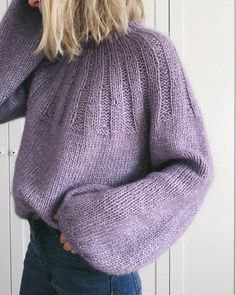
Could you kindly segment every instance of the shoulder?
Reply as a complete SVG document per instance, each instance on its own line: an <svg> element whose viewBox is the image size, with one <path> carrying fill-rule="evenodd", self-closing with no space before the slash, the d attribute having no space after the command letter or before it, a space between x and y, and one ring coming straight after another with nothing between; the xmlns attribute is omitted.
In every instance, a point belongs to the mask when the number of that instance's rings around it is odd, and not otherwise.
<svg viewBox="0 0 236 295"><path fill-rule="evenodd" d="M164 39L166 39L170 40L169 36L163 32L156 28L149 26L146 24L139 22L135 21L131 21L129 24L129 28L128 31L130 35L134 35L139 36L145 41L149 43L150 46L152 44L149 42L155 41L159 42Z"/></svg>
<svg viewBox="0 0 236 295"><path fill-rule="evenodd" d="M141 54L143 65L144 63L147 70L147 74L151 85L151 87L157 88L157 79L161 83L167 84L162 80L168 79L170 84L171 79L175 80L182 75L182 71L186 71L184 64L176 47L170 36L166 34L155 28L149 27L145 24L132 21L129 26L129 32L127 35L127 39L129 39L130 47L135 46Z"/></svg>
<svg viewBox="0 0 236 295"><path fill-rule="evenodd" d="M187 113L193 112L193 109L197 114L197 105L187 69L174 43L168 35L156 29L148 27L142 24L133 23L130 33L130 37L135 36L136 40L139 40L139 46L146 49L144 53L145 58L144 62L148 64L147 69L149 81L150 91L155 99L157 97L156 92L162 100L162 105L163 113L165 112L172 113L175 108L179 112L173 112L178 114L184 110L191 110Z"/></svg>
<svg viewBox="0 0 236 295"><path fill-rule="evenodd" d="M147 25L133 21L129 26L130 29L127 35L127 40L130 40L131 47L134 46L138 47L142 57L141 59L143 64L145 64L146 71L150 86L154 91L158 86L164 87L171 84L171 80L175 80L180 78L184 69L183 63L175 45L170 36L166 34L155 28L149 27Z"/></svg>
<svg viewBox="0 0 236 295"><path fill-rule="evenodd" d="M153 59L160 62L165 62L170 63L174 61L180 61L180 57L175 45L170 36L159 30L159 29L148 26L143 23L139 23L134 21L131 21L129 26L130 30L128 36L127 34L128 39L136 40L136 43L138 43L140 48L145 49L145 54L153 63Z"/></svg>

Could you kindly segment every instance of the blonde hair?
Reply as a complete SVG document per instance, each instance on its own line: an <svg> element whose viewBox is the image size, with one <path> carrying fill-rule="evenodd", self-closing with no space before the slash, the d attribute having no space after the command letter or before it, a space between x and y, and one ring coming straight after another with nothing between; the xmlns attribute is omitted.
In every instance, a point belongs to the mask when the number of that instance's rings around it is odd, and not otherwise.
<svg viewBox="0 0 236 295"><path fill-rule="evenodd" d="M81 54L83 50L83 44L91 38L95 40L98 43L105 39L111 40L113 35L120 32L127 32L128 22L134 20L140 22L144 21L144 6L142 0L58 0L41 0L42 26L43 28L42 37L38 46L33 53L38 54L42 49L50 60L55 58L58 54L64 55L66 52L70 57L70 61L74 57L72 56Z"/></svg>

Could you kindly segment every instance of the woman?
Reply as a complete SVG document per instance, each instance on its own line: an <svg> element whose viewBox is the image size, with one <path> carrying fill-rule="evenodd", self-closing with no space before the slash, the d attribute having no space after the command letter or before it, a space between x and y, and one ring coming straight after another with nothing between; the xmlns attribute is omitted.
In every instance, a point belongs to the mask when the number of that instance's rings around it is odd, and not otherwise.
<svg viewBox="0 0 236 295"><path fill-rule="evenodd" d="M16 215L29 221L31 231L30 240L25 258L20 294L87 294L130 294L142 294L142 286L138 271L141 267L152 262L168 249L188 228L199 210L214 177L213 163L201 113L179 56L169 37L155 30L144 26L143 3L139 0L103 0L97 1L67 0L59 1L13 0L3 18L0 27L0 124L24 116L26 120L19 151L15 164L13 191Z"/></svg>

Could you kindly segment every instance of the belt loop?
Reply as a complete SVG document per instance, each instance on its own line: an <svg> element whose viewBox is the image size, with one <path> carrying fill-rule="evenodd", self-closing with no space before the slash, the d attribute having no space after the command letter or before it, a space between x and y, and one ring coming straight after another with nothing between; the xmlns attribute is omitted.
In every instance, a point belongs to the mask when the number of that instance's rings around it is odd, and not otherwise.
<svg viewBox="0 0 236 295"><path fill-rule="evenodd" d="M27 215L27 219L29 222L32 218L33 212L30 212L28 216Z"/></svg>
<svg viewBox="0 0 236 295"><path fill-rule="evenodd" d="M35 212L33 212L32 217L33 220L39 220L40 218L40 216Z"/></svg>
<svg viewBox="0 0 236 295"><path fill-rule="evenodd" d="M39 220L40 218L40 216L35 212L30 212L27 218L29 221L32 220Z"/></svg>

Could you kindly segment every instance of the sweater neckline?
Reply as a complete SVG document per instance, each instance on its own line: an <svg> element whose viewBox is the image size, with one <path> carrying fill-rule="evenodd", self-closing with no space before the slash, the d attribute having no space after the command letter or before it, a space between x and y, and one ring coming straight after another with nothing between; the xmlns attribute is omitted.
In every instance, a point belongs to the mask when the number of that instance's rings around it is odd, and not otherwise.
<svg viewBox="0 0 236 295"><path fill-rule="evenodd" d="M130 20L128 23L128 30L137 30L138 26L141 26L142 24L142 23L135 20Z"/></svg>

